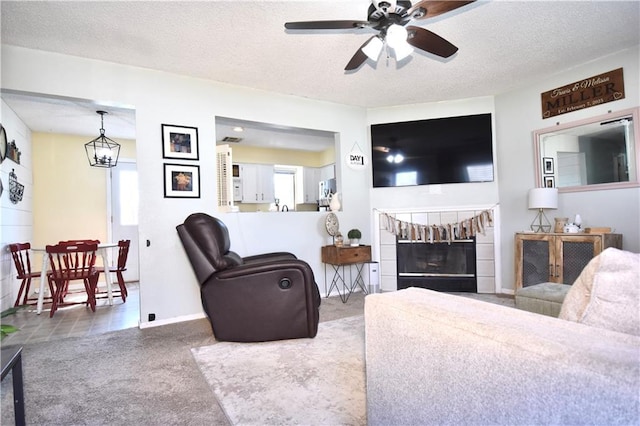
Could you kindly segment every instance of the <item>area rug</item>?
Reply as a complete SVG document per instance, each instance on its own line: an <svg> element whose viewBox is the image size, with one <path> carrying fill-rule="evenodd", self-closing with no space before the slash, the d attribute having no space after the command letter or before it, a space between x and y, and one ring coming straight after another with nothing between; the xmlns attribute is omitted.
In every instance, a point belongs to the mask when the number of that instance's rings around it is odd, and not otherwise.
<svg viewBox="0 0 640 426"><path fill-rule="evenodd" d="M363 315L320 323L316 338L257 343L236 343L224 342L192 349L195 360L230 422L234 425L366 425L364 346L364 322Z"/></svg>

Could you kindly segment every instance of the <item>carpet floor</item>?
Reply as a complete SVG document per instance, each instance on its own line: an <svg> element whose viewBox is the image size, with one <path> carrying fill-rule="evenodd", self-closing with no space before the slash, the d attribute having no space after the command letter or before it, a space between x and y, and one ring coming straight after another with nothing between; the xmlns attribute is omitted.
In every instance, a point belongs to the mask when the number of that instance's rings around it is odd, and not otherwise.
<svg viewBox="0 0 640 426"><path fill-rule="evenodd" d="M237 425L366 425L365 371L364 362L364 319L362 315L320 323L318 333L314 339L296 339L273 342L255 343L236 343L226 342L192 349L195 359L231 423Z"/></svg>
<svg viewBox="0 0 640 426"><path fill-rule="evenodd" d="M230 425L230 409L226 408L228 418L210 386L211 377L201 371L190 349L224 344L216 342L207 319L203 319L145 329L133 328L87 337L70 337L52 341L25 344L23 350L23 366L26 424L34 425ZM320 309L321 331L325 329L324 322L357 316L362 318L365 296L355 292L344 305L338 297L324 298ZM0 388L0 424L13 425L13 398L11 373L2 382ZM498 298L497 303L513 305L513 299ZM318 391L317 402L324 400L327 395ZM362 420L355 417L352 424L357 424ZM240 406L235 410L249 410Z"/></svg>
<svg viewBox="0 0 640 426"><path fill-rule="evenodd" d="M53 341L25 344L22 350L26 424L31 425L230 425L209 385L199 368L191 352L192 348L217 344L207 320L203 319L144 329L134 328L88 337L74 337ZM323 298L320 312L321 321L329 321L363 314L364 296L358 293L353 295L345 305L339 297ZM0 425L13 425L13 404L12 377L9 373L1 383Z"/></svg>

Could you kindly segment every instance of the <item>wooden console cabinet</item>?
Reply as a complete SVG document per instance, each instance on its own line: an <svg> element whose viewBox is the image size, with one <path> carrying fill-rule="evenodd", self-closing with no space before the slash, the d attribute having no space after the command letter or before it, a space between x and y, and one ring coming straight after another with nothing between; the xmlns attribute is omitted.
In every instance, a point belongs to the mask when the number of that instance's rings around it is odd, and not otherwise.
<svg viewBox="0 0 640 426"><path fill-rule="evenodd" d="M551 282L569 284L573 283L590 260L606 248L611 247L622 249L622 235L609 233L601 234L590 234L582 233L578 234L558 233L515 233L515 247L516 289L544 282Z"/></svg>

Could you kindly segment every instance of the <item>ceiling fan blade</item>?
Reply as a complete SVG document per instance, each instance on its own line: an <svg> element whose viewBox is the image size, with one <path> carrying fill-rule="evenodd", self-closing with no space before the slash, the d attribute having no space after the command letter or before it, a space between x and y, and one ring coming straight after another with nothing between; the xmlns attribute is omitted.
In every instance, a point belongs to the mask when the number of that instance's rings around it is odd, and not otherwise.
<svg viewBox="0 0 640 426"><path fill-rule="evenodd" d="M458 48L443 38L432 32L423 28L414 26L408 26L407 30L409 34L407 41L410 45L430 53L446 58L451 56L458 51Z"/></svg>
<svg viewBox="0 0 640 426"><path fill-rule="evenodd" d="M414 17L417 19L422 19L431 18L451 11L476 1L475 0L467 1L430 0L422 0L413 5L407 12L410 16L421 8L425 9L427 11L424 15Z"/></svg>
<svg viewBox="0 0 640 426"><path fill-rule="evenodd" d="M344 71L349 71L357 69L361 65L366 61L367 55L361 49L368 44L370 40L376 36L372 36L359 48L346 66Z"/></svg>
<svg viewBox="0 0 640 426"><path fill-rule="evenodd" d="M326 29L330 30L335 29L345 29L364 28L371 24L367 21L341 20L334 20L330 21L313 21L291 22L285 23L285 29L304 30L321 30Z"/></svg>

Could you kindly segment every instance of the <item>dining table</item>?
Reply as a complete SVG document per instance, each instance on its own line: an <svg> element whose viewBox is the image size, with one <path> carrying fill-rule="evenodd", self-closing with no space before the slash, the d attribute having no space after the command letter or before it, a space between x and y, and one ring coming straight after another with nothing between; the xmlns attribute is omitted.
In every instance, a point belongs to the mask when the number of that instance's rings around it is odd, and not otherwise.
<svg viewBox="0 0 640 426"><path fill-rule="evenodd" d="M112 279L110 271L111 269L108 256L109 252L109 249L118 247L118 243L107 242L109 243L102 243L98 244L98 249L97 253L101 256L103 262L105 273L105 278L107 290L107 296L109 305L113 305L112 284ZM45 284L47 279L48 263L48 257L46 253L46 248L37 247L33 247L30 249L34 252L38 252L42 253L42 264L39 288L36 311L38 315L42 312L46 288Z"/></svg>

